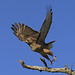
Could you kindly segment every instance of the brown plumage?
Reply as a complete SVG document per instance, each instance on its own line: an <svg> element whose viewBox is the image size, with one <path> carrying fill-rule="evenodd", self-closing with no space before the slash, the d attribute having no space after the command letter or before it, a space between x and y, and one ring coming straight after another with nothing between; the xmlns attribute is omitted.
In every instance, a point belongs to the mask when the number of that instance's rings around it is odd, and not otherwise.
<svg viewBox="0 0 75 75"><path fill-rule="evenodd" d="M56 41L55 40L51 42L47 43L45 43L45 39L51 26L52 20L52 9L50 9L49 13L48 13L44 22L39 32L34 30L26 25L19 23L19 26L16 22L14 26L13 23L11 29L15 32L13 32L15 36L17 36L19 40L26 42L30 47L32 51L39 53L44 57L50 61L52 65L52 61L49 59L48 55L52 56L54 59L55 61L56 59L57 58L53 56L53 54L49 49L53 48L52 47L52 43Z"/></svg>

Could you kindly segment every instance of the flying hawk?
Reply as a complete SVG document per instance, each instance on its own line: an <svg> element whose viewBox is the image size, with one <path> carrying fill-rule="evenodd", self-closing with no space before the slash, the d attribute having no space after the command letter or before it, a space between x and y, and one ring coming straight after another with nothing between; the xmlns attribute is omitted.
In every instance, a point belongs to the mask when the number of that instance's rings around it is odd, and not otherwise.
<svg viewBox="0 0 75 75"><path fill-rule="evenodd" d="M52 9L50 9L50 10L47 14L46 19L44 21L44 23L43 23L41 28L39 32L34 30L26 25L19 23L19 26L16 22L14 26L13 23L11 29L15 32L13 32L15 36L17 36L20 41L23 41L29 45L32 51L39 53L44 57L50 61L52 65L52 61L49 59L48 55L52 56L54 59L55 61L56 59L56 57L54 57L52 51L49 50L52 48L52 43L56 41L55 40L48 43L45 43L45 39L51 26L52 20Z"/></svg>

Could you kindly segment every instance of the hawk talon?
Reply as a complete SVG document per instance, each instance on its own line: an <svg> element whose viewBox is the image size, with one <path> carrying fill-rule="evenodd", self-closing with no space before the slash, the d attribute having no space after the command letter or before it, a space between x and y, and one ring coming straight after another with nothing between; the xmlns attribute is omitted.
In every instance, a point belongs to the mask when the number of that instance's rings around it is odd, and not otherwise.
<svg viewBox="0 0 75 75"><path fill-rule="evenodd" d="M52 58L54 58L54 61L56 61L56 56Z"/></svg>

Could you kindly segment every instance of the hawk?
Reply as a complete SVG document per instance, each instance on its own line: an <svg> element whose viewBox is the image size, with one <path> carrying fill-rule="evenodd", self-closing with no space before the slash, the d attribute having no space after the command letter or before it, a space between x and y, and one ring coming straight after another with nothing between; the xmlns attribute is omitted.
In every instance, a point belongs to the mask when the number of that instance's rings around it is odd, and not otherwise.
<svg viewBox="0 0 75 75"><path fill-rule="evenodd" d="M54 44L55 40L48 43L45 43L45 39L51 26L52 20L52 9L50 9L50 10L47 14L46 19L44 21L44 23L43 23L41 28L39 32L34 30L31 28L24 24L18 23L19 24L15 23L15 26L13 23L11 28L13 31L15 32L13 32L15 36L17 36L19 40L24 42L28 44L30 46L31 50L40 54L45 58L51 62L52 65L52 61L49 59L48 55L52 56L54 59L55 61L56 59L56 57L54 57L52 51L50 50L53 46L52 45L53 42Z"/></svg>

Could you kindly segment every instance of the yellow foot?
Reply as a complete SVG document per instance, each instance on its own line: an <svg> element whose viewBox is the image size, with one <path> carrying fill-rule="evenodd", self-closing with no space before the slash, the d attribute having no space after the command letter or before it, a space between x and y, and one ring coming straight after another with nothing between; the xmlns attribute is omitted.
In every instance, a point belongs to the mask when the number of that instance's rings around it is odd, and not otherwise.
<svg viewBox="0 0 75 75"><path fill-rule="evenodd" d="M55 61L56 61L56 57L53 57Z"/></svg>

